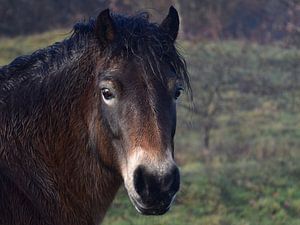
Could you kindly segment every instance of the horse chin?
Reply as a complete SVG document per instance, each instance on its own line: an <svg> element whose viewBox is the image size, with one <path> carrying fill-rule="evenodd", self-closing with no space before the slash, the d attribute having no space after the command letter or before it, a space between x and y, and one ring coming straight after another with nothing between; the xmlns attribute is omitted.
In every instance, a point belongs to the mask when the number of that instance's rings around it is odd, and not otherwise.
<svg viewBox="0 0 300 225"><path fill-rule="evenodd" d="M129 195L129 197L136 210L141 214L144 215L153 215L155 216L162 215L169 211L169 210L171 206L171 202L169 205L165 206L153 206L155 207L150 206L146 206L142 204L137 200L133 197Z"/></svg>

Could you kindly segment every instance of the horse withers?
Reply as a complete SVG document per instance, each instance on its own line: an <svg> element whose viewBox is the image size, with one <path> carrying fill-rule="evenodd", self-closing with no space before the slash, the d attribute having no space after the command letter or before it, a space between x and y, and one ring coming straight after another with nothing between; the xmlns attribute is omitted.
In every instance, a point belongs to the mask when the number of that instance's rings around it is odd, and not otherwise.
<svg viewBox="0 0 300 225"><path fill-rule="evenodd" d="M144 13L130 17L113 14L106 10L102 11L95 20L76 24L71 37L44 49L38 50L31 55L18 57L8 65L0 68L0 225L33 225L100 224L120 185L124 182L129 197L135 207L140 213L148 215L160 215L168 211L180 184L179 170L174 161L174 138L176 123L176 100L183 88L190 88L185 62L176 49L174 44L178 33L179 19L176 9L171 7L167 16L160 25L148 21L148 14Z"/></svg>

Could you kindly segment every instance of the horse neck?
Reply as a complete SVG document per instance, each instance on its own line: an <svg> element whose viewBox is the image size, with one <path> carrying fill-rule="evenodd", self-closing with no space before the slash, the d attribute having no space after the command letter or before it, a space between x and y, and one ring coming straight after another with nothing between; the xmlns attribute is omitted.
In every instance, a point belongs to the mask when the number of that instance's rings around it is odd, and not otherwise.
<svg viewBox="0 0 300 225"><path fill-rule="evenodd" d="M97 85L97 78L94 67L96 64L95 56L87 52L86 54L78 58L75 57L68 67L61 69L59 82L65 82L66 85L62 86L54 91L58 84L55 77L50 77L48 82L51 92L47 98L50 102L46 105L45 114L41 121L48 121L43 129L43 139L46 140L45 150L48 151L48 159L56 167L55 172L63 197L68 195L68 201L73 207L77 207L80 214L88 214L98 221L102 219L106 211L114 197L121 183L120 175L112 167L113 160L111 154L107 154L111 148L99 119L100 117L98 103L99 99Z"/></svg>
<svg viewBox="0 0 300 225"><path fill-rule="evenodd" d="M71 212L60 215L66 215L66 222L75 213L77 218L89 218L95 222L102 219L106 211L121 183L120 176L114 170L107 167L106 163L108 154L102 154L110 148L109 142L105 141L105 133L99 123L97 109L97 94L96 75L94 71L96 63L96 56L87 51L83 53L74 51L73 55L66 59L66 64L47 65L56 69L47 71L48 74L36 80L32 79L28 87L14 93L15 98L24 95L31 100L30 105L20 101L9 103L14 110L7 112L6 116L11 118L15 111L21 127L27 126L14 135L20 137L21 145L28 147L20 150L29 156L23 162L33 160L40 168L28 169L28 173L40 180L45 187L36 187L32 195L40 196L47 196L49 193L37 193L44 190L52 193L48 196L57 196L58 201L53 204L53 199L37 199L39 205L46 211L48 207L53 207L48 210L62 210ZM76 220L67 223L77 224ZM106 155L106 161L101 157ZM91 124L99 124L92 127Z"/></svg>

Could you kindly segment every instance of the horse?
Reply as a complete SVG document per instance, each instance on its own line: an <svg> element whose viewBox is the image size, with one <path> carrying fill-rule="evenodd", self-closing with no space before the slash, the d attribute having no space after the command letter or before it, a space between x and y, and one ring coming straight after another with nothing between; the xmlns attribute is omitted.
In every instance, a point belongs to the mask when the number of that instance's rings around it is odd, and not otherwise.
<svg viewBox="0 0 300 225"><path fill-rule="evenodd" d="M174 159L174 139L176 124L176 101L183 89L190 90L190 84L185 61L177 49L176 42L179 26L179 15L172 5L165 19L159 24L150 22L148 13L144 12L132 16L115 14L108 9L101 11L97 17L75 24L70 37L29 55L18 57L9 64L0 68L0 225L7 225L88 225L101 223L120 186L124 184L130 200L138 212L145 215L162 215L168 211L180 187L180 173Z"/></svg>

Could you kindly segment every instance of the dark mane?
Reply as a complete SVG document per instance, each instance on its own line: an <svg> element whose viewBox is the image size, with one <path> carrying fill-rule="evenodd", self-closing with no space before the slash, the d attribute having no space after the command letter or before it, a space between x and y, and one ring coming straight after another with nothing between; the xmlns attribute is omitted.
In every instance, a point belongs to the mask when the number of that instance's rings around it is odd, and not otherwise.
<svg viewBox="0 0 300 225"><path fill-rule="evenodd" d="M21 56L12 61L9 65L0 68L0 81L1 83L8 79L13 79L25 74L29 75L34 74L43 77L51 71L55 74L55 70L59 70L75 58L81 57L85 52L98 51L100 50L102 55L109 59L116 57L128 58L133 57L139 61L149 76L149 70L151 74L164 80L164 75L161 71L161 64L167 62L172 68L178 77L183 80L187 91L190 91L190 85L185 61L181 56L174 46L173 43L166 33L161 30L158 24L149 22L149 17L148 13L141 13L134 16L126 16L115 14L112 15L118 34L118 39L104 49L100 49L99 43L97 43L95 32L95 20L91 19L86 22L81 22L74 25L73 31L71 37L61 42L56 43L46 48L38 50L31 55Z"/></svg>

